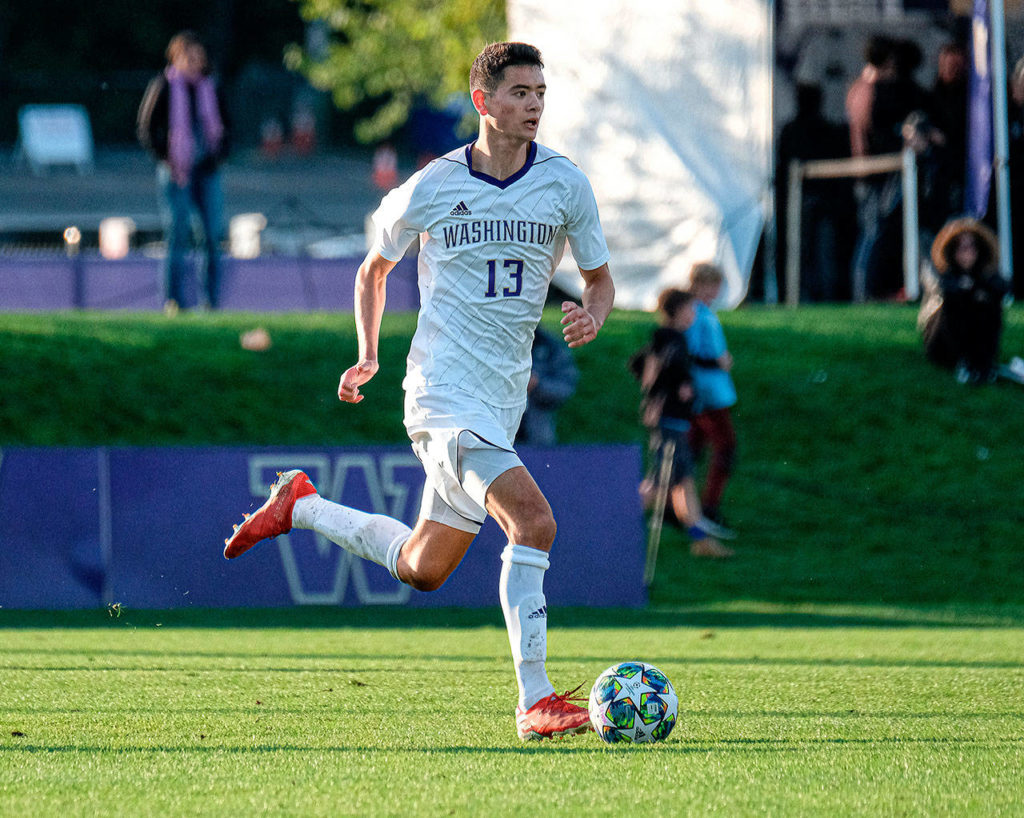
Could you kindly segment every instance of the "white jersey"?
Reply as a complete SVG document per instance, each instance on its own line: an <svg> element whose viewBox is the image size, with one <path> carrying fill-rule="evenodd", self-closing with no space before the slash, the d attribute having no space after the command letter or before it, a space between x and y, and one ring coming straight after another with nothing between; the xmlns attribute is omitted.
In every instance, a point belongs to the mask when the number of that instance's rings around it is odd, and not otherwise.
<svg viewBox="0 0 1024 818"><path fill-rule="evenodd" d="M580 269L595 269L608 261L609 254L600 225L595 198L585 175L566 157L533 142L523 168L508 179L498 180L472 169L470 145L437 158L385 197L373 217L376 229L375 251L389 260L398 261L417 234L422 238L417 271L421 307L403 384L407 392L427 387L452 386L475 395L490 406L511 407L524 404L530 370L533 332L540 319L549 285L567 239Z"/></svg>

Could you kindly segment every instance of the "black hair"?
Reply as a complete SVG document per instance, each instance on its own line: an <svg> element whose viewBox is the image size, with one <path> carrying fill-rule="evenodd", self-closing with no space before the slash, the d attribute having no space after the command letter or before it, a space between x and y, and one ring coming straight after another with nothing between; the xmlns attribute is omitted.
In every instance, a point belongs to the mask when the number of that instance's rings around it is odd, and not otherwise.
<svg viewBox="0 0 1024 818"><path fill-rule="evenodd" d="M694 297L692 293L686 291L678 288L670 288L663 291L659 296L657 305L658 311L665 315L668 319L672 320L680 311L693 301Z"/></svg>
<svg viewBox="0 0 1024 818"><path fill-rule="evenodd" d="M487 45L474 60L470 73L470 90L480 89L488 93L493 93L501 83L506 68L517 65L544 67L540 51L534 46L520 42L500 42Z"/></svg>
<svg viewBox="0 0 1024 818"><path fill-rule="evenodd" d="M891 38L884 35L873 35L867 42L864 53L865 61L869 64L877 68L881 67L894 55L895 47L895 43Z"/></svg>

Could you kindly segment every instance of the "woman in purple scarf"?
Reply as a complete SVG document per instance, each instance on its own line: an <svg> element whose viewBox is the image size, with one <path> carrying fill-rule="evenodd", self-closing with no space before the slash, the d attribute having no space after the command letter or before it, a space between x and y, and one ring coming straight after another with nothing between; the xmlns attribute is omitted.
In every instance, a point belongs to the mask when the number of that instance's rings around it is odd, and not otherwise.
<svg viewBox="0 0 1024 818"><path fill-rule="evenodd" d="M141 143L158 159L157 176L166 235L167 251L164 272L165 311L171 314L189 305L184 284L188 275L187 254L191 243L193 210L198 214L204 233L206 262L204 280L206 301L211 309L218 308L221 265L219 246L223 233L223 197L219 165L227 153L227 119L223 101L209 73L206 49L193 31L183 31L172 38L166 51L168 66L149 83L138 114L138 135Z"/></svg>

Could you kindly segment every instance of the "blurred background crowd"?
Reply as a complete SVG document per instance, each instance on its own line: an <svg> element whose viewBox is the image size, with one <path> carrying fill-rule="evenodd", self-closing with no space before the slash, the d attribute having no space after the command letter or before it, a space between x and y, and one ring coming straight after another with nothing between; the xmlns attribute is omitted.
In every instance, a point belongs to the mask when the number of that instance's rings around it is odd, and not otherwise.
<svg viewBox="0 0 1024 818"><path fill-rule="evenodd" d="M90 209L72 197L88 195L86 181L61 188L43 180L36 191L19 143L19 113L32 104L71 104L84 108L97 155L93 168L121 174L120 196L138 198L131 212L136 242L162 239L151 166L136 138L137 112L148 82L161 67L169 38L182 29L194 29L205 43L231 126L230 174L226 180L225 236L230 216L252 211L271 216L262 251L307 251L309 242L295 241L295 229L275 232L283 223L301 227L310 239L357 235L380 193L427 160L461 143L458 123L465 112L453 98L444 106L428 93L395 94L417 71L416 64L380 72L355 93L337 76L314 66L344 40L350 4L333 2L330 13L317 17L316 4L283 0L216 0L210 3L152 0L143 16L129 0L113 0L88 8L50 0L11 5L0 20L0 251L60 243L65 218ZM967 211L964 176L973 3L969 0L779 0L770 6L773 16L774 246L763 243L752 272L748 298L775 297L765 285L765 273L786 268L787 173L790 162L888 154L909 145L918 153L919 216L923 257L944 222ZM814 301L906 298L900 264L902 241L898 179L879 177L807 180L801 208L800 299ZM1005 2L1010 147L1014 224L1021 225L1024 150L1024 3ZM505 3L482 3L477 33L504 35ZM427 31L431 59L449 45ZM338 246L339 254L359 255L356 241ZM95 224L84 225L83 241L97 241ZM985 217L994 226L994 208Z"/></svg>

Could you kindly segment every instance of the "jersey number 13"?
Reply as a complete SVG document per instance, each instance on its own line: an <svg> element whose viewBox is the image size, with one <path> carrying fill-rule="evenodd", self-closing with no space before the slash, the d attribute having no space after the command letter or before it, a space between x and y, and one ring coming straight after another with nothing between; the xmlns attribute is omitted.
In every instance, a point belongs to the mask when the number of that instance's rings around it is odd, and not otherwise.
<svg viewBox="0 0 1024 818"><path fill-rule="evenodd" d="M487 261L488 271L488 286L484 296L491 298L500 296L507 297L515 297L521 295L524 261L519 259L504 259L502 265L503 271L499 271L499 260L491 260ZM501 287L500 294L498 288L498 277L500 273L508 281L508 285Z"/></svg>

